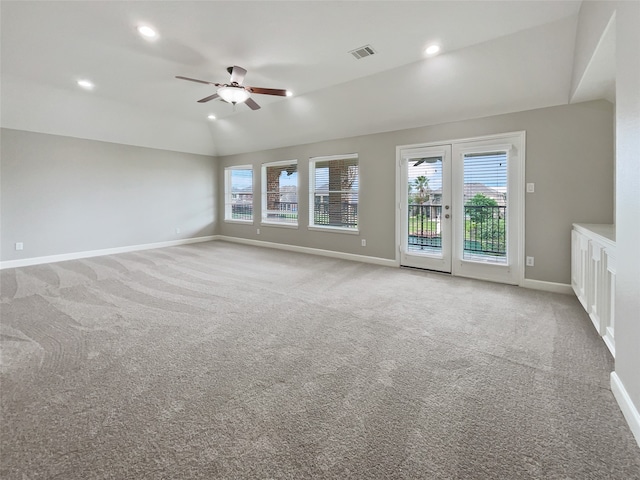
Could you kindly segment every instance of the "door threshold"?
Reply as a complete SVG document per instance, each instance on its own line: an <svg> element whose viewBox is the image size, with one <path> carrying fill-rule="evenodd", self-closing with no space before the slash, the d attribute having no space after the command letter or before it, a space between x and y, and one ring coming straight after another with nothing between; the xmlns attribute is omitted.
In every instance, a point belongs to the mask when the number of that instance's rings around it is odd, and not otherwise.
<svg viewBox="0 0 640 480"><path fill-rule="evenodd" d="M405 265L400 265L400 268L405 269L416 270L426 272L441 274L451 276L451 272L447 272L436 270L424 268Z"/></svg>

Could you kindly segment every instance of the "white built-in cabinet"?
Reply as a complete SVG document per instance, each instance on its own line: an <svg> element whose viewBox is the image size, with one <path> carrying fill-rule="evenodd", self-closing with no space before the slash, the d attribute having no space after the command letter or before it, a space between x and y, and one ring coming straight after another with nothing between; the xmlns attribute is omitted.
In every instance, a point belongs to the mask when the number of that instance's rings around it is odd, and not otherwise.
<svg viewBox="0 0 640 480"><path fill-rule="evenodd" d="M615 225L581 224L574 224L571 239L572 262L571 281L573 289L580 302L587 312L598 332L603 338L611 353L615 358L614 326L615 314L614 302L615 296L615 274L616 270L615 255Z"/></svg>

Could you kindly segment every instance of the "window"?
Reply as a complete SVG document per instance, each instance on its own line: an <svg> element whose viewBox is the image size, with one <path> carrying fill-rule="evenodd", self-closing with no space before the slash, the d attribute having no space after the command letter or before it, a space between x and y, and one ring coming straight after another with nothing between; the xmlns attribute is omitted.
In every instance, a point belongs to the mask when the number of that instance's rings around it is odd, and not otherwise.
<svg viewBox="0 0 640 480"><path fill-rule="evenodd" d="M253 222L253 173L252 166L248 165L246 166L225 167L225 221L238 222Z"/></svg>
<svg viewBox="0 0 640 480"><path fill-rule="evenodd" d="M264 223L296 226L298 223L298 181L297 160L275 162L262 165L262 222Z"/></svg>
<svg viewBox="0 0 640 480"><path fill-rule="evenodd" d="M345 231L358 232L359 167L357 154L324 157L315 157L310 160L310 217L309 228L334 229Z"/></svg>

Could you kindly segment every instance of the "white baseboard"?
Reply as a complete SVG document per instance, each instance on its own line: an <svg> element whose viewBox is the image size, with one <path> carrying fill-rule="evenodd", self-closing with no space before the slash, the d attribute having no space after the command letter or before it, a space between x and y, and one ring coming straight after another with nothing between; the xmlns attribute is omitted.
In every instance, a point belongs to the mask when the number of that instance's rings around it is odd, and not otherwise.
<svg viewBox="0 0 640 480"><path fill-rule="evenodd" d="M14 268L41 264L52 263L71 260L107 255L153 249L188 244L204 242L215 240L218 236L206 236L146 244L96 250L38 257L0 262L0 270L10 268Z"/></svg>
<svg viewBox="0 0 640 480"><path fill-rule="evenodd" d="M292 245L268 242L259 240L219 235L215 239L229 242L283 250L324 256L392 267L399 267L398 259L387 259L381 258L321 249ZM559 283L527 279L524 279L520 286L527 288L557 293L568 294L575 294L571 286L572 285Z"/></svg>
<svg viewBox="0 0 640 480"><path fill-rule="evenodd" d="M379 265L384 266L397 267L396 259L387 259L376 257L326 250L308 247L268 242L251 239L224 236L220 234L216 239L230 242L289 251L329 257Z"/></svg>
<svg viewBox="0 0 640 480"><path fill-rule="evenodd" d="M551 292L555 293L570 294L574 294L573 288L569 284L565 284L552 282L543 281L528 279L524 279L520 285L525 288Z"/></svg>
<svg viewBox="0 0 640 480"><path fill-rule="evenodd" d="M606 330L604 336L602 337L606 345L609 349L613 357L615 358L615 350L614 329L610 326L606 328Z"/></svg>
<svg viewBox="0 0 640 480"><path fill-rule="evenodd" d="M237 243L309 254L392 267L399 267L397 259L389 259L307 247L269 242L251 239L218 235L207 236L145 244L88 251L29 258L0 262L0 270L9 268L13 268L85 258L159 248L219 240ZM571 285L558 283L524 279L520 285L522 287L564 294L574 294Z"/></svg>
<svg viewBox="0 0 640 480"><path fill-rule="evenodd" d="M628 394L622 382L615 371L611 373L611 389L614 396L638 444L640 447L640 414Z"/></svg>

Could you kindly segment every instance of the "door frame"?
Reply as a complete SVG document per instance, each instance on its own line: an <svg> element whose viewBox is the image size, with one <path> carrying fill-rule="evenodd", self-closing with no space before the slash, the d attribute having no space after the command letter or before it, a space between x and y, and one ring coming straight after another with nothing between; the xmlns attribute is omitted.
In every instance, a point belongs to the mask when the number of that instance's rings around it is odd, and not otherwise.
<svg viewBox="0 0 640 480"><path fill-rule="evenodd" d="M525 175L526 153L526 131L515 131L483 136L453 139L396 146L396 251L395 263L400 268L401 260L402 239L401 230L403 222L401 216L402 189L407 187L401 184L402 180L402 165L401 150L436 147L448 144L452 146L452 151L467 148L466 144L483 143L497 145L504 145L507 139L516 141L518 150L515 164L510 167L509 178L516 184L515 201L514 214L510 219L510 229L515 229L517 239L508 247L512 250L509 256L510 263L509 267L513 270L510 282L505 282L491 275L481 271L462 272L452 264L452 275L519 285L522 286L524 282L525 218ZM459 199L452 197L452 208L457 210ZM453 239L453 248L456 248L457 239ZM452 155L452 170L456 160ZM452 185L454 196L456 187ZM456 262L455 253L452 261Z"/></svg>

